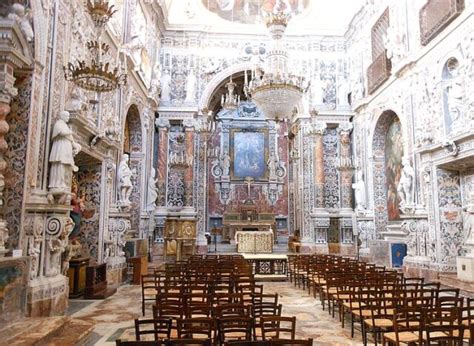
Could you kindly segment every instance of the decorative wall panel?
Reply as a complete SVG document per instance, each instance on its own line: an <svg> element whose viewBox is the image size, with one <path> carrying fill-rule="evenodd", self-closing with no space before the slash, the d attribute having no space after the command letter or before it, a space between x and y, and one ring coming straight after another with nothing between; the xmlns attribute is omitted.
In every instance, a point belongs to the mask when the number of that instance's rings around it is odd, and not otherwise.
<svg viewBox="0 0 474 346"><path fill-rule="evenodd" d="M339 175L337 168L338 160L338 150L339 136L336 128L330 128L326 130L323 138L324 146L324 164L325 184L324 188L325 204L325 208L332 209L336 209L340 207Z"/></svg>

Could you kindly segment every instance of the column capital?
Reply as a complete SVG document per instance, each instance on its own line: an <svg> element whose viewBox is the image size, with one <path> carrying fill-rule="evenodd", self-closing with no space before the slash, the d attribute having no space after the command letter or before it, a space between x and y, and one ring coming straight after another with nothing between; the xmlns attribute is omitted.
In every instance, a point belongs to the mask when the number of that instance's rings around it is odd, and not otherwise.
<svg viewBox="0 0 474 346"><path fill-rule="evenodd" d="M340 122L337 130L340 135L347 135L351 133L353 129L353 124L347 121L345 122Z"/></svg>
<svg viewBox="0 0 474 346"><path fill-rule="evenodd" d="M168 119L166 118L159 118L155 120L155 126L160 129L169 129L170 125L170 123Z"/></svg>
<svg viewBox="0 0 474 346"><path fill-rule="evenodd" d="M326 122L317 120L313 120L311 124L312 131L311 129L312 134L317 135L324 135L325 132L327 128L327 126Z"/></svg>
<svg viewBox="0 0 474 346"><path fill-rule="evenodd" d="M189 118L185 118L187 119L183 119L182 123L185 128L186 131L191 131L195 128L196 124L196 123L195 119Z"/></svg>

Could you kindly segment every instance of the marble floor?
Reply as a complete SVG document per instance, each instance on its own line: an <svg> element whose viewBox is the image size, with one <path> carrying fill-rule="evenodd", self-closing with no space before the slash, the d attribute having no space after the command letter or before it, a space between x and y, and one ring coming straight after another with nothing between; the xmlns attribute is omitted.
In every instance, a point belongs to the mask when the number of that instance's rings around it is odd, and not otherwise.
<svg viewBox="0 0 474 346"><path fill-rule="evenodd" d="M141 299L140 286L125 285L119 288L117 293L107 299L99 301L92 301L71 300L69 311L70 317L93 323L96 327L87 345L114 345L116 338L134 340L133 320L141 315ZM320 302L302 290L294 287L290 282L264 282L264 293L279 293L279 302L283 304L283 316L297 316L297 338L313 338L315 345L362 345L360 332L356 331L356 337L351 340L349 327L342 329L338 319L330 316L327 311L323 311ZM147 316L151 316L151 309L147 312Z"/></svg>

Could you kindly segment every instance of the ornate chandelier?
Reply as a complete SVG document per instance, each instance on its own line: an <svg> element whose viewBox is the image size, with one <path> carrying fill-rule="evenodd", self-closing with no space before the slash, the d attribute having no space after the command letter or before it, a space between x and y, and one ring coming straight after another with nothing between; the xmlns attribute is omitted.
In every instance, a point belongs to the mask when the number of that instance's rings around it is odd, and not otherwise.
<svg viewBox="0 0 474 346"><path fill-rule="evenodd" d="M256 104L264 113L267 117L279 120L291 119L293 115L293 110L301 100L309 85L304 77L292 73L288 71L288 64L289 56L284 46L283 39L284 33L291 17L290 13L284 7L281 1L277 1L272 13L269 14L266 19L266 24L272 39L272 45L266 57L265 68L256 67L251 76L251 81L247 83L247 74L245 71L245 90Z"/></svg>
<svg viewBox="0 0 474 346"><path fill-rule="evenodd" d="M73 63L69 62L68 65L63 67L64 71L65 79L73 82L80 87L84 89L100 93L114 90L125 84L127 80L127 76L118 62L114 68L110 62L103 61L110 56L110 45L101 42L101 36L105 26L115 12L113 5L109 5L108 0L87 0L87 9L94 23L98 33L98 39L87 42L86 46L91 56L90 63L84 60Z"/></svg>

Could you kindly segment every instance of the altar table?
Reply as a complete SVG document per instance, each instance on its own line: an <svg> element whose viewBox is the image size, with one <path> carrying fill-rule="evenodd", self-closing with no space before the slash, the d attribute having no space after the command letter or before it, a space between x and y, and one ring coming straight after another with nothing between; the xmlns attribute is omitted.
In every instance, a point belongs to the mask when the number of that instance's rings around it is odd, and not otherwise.
<svg viewBox="0 0 474 346"><path fill-rule="evenodd" d="M273 248L274 236L272 231L237 231L235 234L235 239L237 246L237 252L242 253L273 253Z"/></svg>

